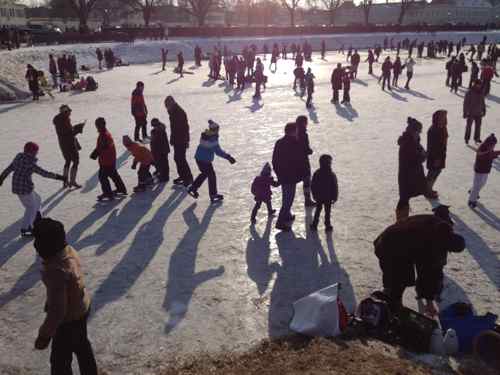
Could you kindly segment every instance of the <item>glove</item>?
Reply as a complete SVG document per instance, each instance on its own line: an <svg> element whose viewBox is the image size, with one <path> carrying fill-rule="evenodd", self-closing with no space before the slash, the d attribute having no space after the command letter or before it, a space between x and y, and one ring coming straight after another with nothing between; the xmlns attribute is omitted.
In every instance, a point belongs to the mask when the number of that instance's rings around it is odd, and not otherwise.
<svg viewBox="0 0 500 375"><path fill-rule="evenodd" d="M56 180L65 181L66 179L66 177L62 175L56 175Z"/></svg>
<svg viewBox="0 0 500 375"><path fill-rule="evenodd" d="M40 336L38 336L34 344L35 349L39 350L43 350L47 348L48 347L51 340L51 338L44 338Z"/></svg>
<svg viewBox="0 0 500 375"><path fill-rule="evenodd" d="M99 154L97 150L98 149L94 150L90 155L90 158L94 160L96 160L98 158Z"/></svg>
<svg viewBox="0 0 500 375"><path fill-rule="evenodd" d="M228 157L228 161L232 164L235 164L236 162L236 161L233 157L229 155Z"/></svg>

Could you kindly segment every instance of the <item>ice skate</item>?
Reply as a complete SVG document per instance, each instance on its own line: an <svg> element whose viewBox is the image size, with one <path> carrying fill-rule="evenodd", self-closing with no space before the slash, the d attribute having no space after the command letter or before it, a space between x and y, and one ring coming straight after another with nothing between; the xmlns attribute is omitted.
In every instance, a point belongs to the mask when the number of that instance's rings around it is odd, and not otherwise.
<svg viewBox="0 0 500 375"><path fill-rule="evenodd" d="M119 190L117 189L113 191L113 194L116 196L127 196L128 194L129 193L125 190Z"/></svg>
<svg viewBox="0 0 500 375"><path fill-rule="evenodd" d="M189 188L191 189L188 189L187 193L191 196L196 199L198 199L199 195L199 194L196 190Z"/></svg>
<svg viewBox="0 0 500 375"><path fill-rule="evenodd" d="M468 205L471 209L475 209L477 206L477 201L468 201Z"/></svg>
<svg viewBox="0 0 500 375"><path fill-rule="evenodd" d="M133 191L136 193L145 192L146 190L146 186L144 185L139 185L135 187L134 186Z"/></svg>
<svg viewBox="0 0 500 375"><path fill-rule="evenodd" d="M223 195L220 194L216 194L210 197L211 203L216 203L222 201L224 199Z"/></svg>
<svg viewBox="0 0 500 375"><path fill-rule="evenodd" d="M112 194L102 194L97 197L97 201L101 202L102 201L110 201L114 200L114 195Z"/></svg>
<svg viewBox="0 0 500 375"><path fill-rule="evenodd" d="M175 178L173 181L174 186L175 185L179 185L183 184L183 179L181 177L177 177L179 178Z"/></svg>
<svg viewBox="0 0 500 375"><path fill-rule="evenodd" d="M33 230L30 226L29 228L23 229L20 230L21 234L21 237L27 238L28 237L34 237Z"/></svg>

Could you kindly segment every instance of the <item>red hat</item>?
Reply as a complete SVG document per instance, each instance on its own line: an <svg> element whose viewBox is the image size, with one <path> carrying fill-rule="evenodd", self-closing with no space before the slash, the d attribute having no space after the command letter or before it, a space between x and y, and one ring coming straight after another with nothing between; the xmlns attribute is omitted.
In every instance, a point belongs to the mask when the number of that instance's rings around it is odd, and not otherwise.
<svg viewBox="0 0 500 375"><path fill-rule="evenodd" d="M35 154L38 152L39 148L39 147L36 143L32 142L27 142L24 147L24 152L27 153L31 154Z"/></svg>

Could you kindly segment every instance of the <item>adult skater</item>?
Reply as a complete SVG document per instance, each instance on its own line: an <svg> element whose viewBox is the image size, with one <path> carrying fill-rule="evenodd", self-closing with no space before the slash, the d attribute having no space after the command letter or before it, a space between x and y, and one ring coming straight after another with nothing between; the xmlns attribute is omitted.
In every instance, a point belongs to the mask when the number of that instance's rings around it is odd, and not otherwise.
<svg viewBox="0 0 500 375"><path fill-rule="evenodd" d="M13 172L12 185L12 193L17 195L22 204L25 208L25 212L21 224L21 236L32 236L33 224L39 212L41 204L41 197L35 192L31 174L35 173L44 177L63 181L64 177L57 174L48 172L37 165L37 161L38 145L32 142L25 143L23 152L18 154L7 168L0 174L0 187L6 178Z"/></svg>
<svg viewBox="0 0 500 375"><path fill-rule="evenodd" d="M223 195L217 193L217 183L215 171L213 165L214 156L216 155L227 160L233 165L236 161L231 155L222 150L219 144L219 125L210 119L208 122L209 126L201 135L200 142L195 154L195 159L200 171L200 173L189 188L188 193L196 199L199 197L198 189L208 177L209 193L211 202L214 203L223 200Z"/></svg>
<svg viewBox="0 0 500 375"><path fill-rule="evenodd" d="M316 208L313 221L309 228L313 231L316 231L318 226L320 215L323 208L325 209L325 231L330 232L334 229L331 224L331 211L332 205L336 203L338 199L338 184L336 175L332 170L332 156L325 154L320 157L319 162L320 168L316 170L312 179L312 192L313 196L316 201Z"/></svg>
<svg viewBox="0 0 500 375"><path fill-rule="evenodd" d="M255 92L253 98L256 99L260 99L261 97L261 86L266 83L264 83L265 78L264 75L264 66L261 61L258 57L257 60L256 67L254 75L255 83Z"/></svg>
<svg viewBox="0 0 500 375"><path fill-rule="evenodd" d="M484 96L488 96L490 92L491 84L491 82L496 72L495 71L494 67L489 64L486 60L483 60L481 64L482 65L481 76L481 80L483 84L483 90Z"/></svg>
<svg viewBox="0 0 500 375"><path fill-rule="evenodd" d="M447 121L447 110L439 110L434 112L432 118L432 124L427 133L427 165L428 173L427 175L428 191L430 195L437 196L437 192L433 190L434 185L439 175L440 175L446 164L447 144L448 140Z"/></svg>
<svg viewBox="0 0 500 375"><path fill-rule="evenodd" d="M53 88L56 89L58 86L58 78L57 65L55 60L52 54L49 54L49 72L51 76L53 84Z"/></svg>
<svg viewBox="0 0 500 375"><path fill-rule="evenodd" d="M415 60L410 56L406 61L404 67L406 68L407 72L407 80L405 85L405 89L409 90L410 88L409 84L413 77L414 71L414 67L416 64Z"/></svg>
<svg viewBox="0 0 500 375"><path fill-rule="evenodd" d="M193 181L193 177L188 163L186 159L186 152L189 145L190 139L188 119L185 112L175 100L172 96L167 96L164 103L169 115L170 123L170 145L172 145L174 150L174 159L178 173L178 177L173 180L173 184L182 184L187 188Z"/></svg>
<svg viewBox="0 0 500 375"><path fill-rule="evenodd" d="M331 78L331 82L333 93L332 103L337 104L339 101L339 91L342 90L342 83L344 72L344 70L341 63L338 63L336 68L333 70Z"/></svg>
<svg viewBox="0 0 500 375"><path fill-rule="evenodd" d="M479 79L479 68L476 62L474 61L472 61L471 66L471 71L469 85L469 89L472 87L473 83Z"/></svg>
<svg viewBox="0 0 500 375"><path fill-rule="evenodd" d="M452 76L452 66L455 64L456 58L454 55L446 64L445 67L447 74L445 84L447 87L451 85L450 84Z"/></svg>
<svg viewBox="0 0 500 375"><path fill-rule="evenodd" d="M96 55L98 62L98 66L99 70L102 70L102 62L104 58L102 51L101 52L100 48L97 48L96 51Z"/></svg>
<svg viewBox="0 0 500 375"><path fill-rule="evenodd" d="M184 59L182 51L178 53L177 58L178 65L176 69L176 72L181 75L180 76L181 78L183 77L183 73Z"/></svg>
<svg viewBox="0 0 500 375"><path fill-rule="evenodd" d="M143 94L144 90L144 83L140 81L136 83L136 87L132 93L131 98L131 113L135 120L134 141L141 142L140 136L140 132L142 132L143 141L149 138L147 134L147 120L148 110L144 98Z"/></svg>
<svg viewBox="0 0 500 375"><path fill-rule="evenodd" d="M38 77L38 72L32 65L28 64L27 66L27 70L25 76L26 79L28 83L29 90L31 91L32 95L32 100L35 101L39 100L40 92Z"/></svg>
<svg viewBox="0 0 500 375"><path fill-rule="evenodd" d="M382 90L386 91L385 90L385 85L387 81L387 84L388 90L392 90L391 87L391 71L393 67L393 65L391 61L389 56L387 56L383 64L382 65Z"/></svg>
<svg viewBox="0 0 500 375"><path fill-rule="evenodd" d="M350 59L352 72L353 79L356 79L357 77L358 68L361 60L360 56L357 50L358 49L354 50L354 54L351 57L351 61Z"/></svg>
<svg viewBox="0 0 500 375"><path fill-rule="evenodd" d="M116 150L113 138L106 128L106 122L104 118L100 117L95 120L95 125L99 135L97 141L96 149L91 154L91 159L98 159L99 167L99 171L98 175L102 190L102 194L98 196L98 200L113 200L116 194L123 195L127 195L127 190L116 168ZM116 190L112 192L109 180L110 178L115 185Z"/></svg>
<svg viewBox="0 0 500 375"><path fill-rule="evenodd" d="M151 151L153 155L154 163L158 176L159 182L165 183L169 181L169 166L168 155L170 151L169 142L167 134L165 125L156 118L153 118L151 122L152 129L151 134Z"/></svg>
<svg viewBox="0 0 500 375"><path fill-rule="evenodd" d="M314 92L314 81L315 77L311 70L311 68L308 68L305 78L306 89L307 93L306 108L311 108L312 106L312 96Z"/></svg>
<svg viewBox="0 0 500 375"><path fill-rule="evenodd" d="M394 224L386 228L374 241L375 254L378 258L383 280L384 294L389 298L391 311L396 312L403 306L402 301L404 292L407 287L416 286L417 300L422 300L425 314L433 319L438 313L434 302L439 299L443 286L444 277L443 270L447 262L448 252L458 253L463 251L465 247L465 239L454 232L452 226L446 221L436 215L417 215L408 218L403 222Z"/></svg>
<svg viewBox="0 0 500 375"><path fill-rule="evenodd" d="M325 40L322 40L321 43L321 59L323 60L325 59L326 49L326 45Z"/></svg>
<svg viewBox="0 0 500 375"><path fill-rule="evenodd" d="M305 172L304 159L303 154L299 152L300 146L297 137L297 127L296 123L288 123L285 127L285 135L275 143L272 160L272 165L282 189L282 204L276 224L276 228L283 231L290 231L292 222L296 218L291 212L296 191L296 184L303 180Z"/></svg>
<svg viewBox="0 0 500 375"><path fill-rule="evenodd" d="M475 208L477 205L477 201L480 197L479 196L480 191L485 185L492 167L493 160L494 160L500 156L500 151L495 151L494 149L498 141L493 133L485 139L485 140L477 150L476 159L474 167L474 176L473 185L469 193L469 197L468 204L470 208Z"/></svg>
<svg viewBox="0 0 500 375"><path fill-rule="evenodd" d="M373 64L375 61L375 57L372 50L370 49L368 49L368 55L366 60L364 61L367 62L368 62L369 66L368 74L371 75L373 74Z"/></svg>
<svg viewBox="0 0 500 375"><path fill-rule="evenodd" d="M460 76L462 73L462 68L459 61L455 59L450 68L451 72L451 83L450 92L452 92L457 93L458 91L459 86Z"/></svg>
<svg viewBox="0 0 500 375"><path fill-rule="evenodd" d="M422 163L426 160L426 153L420 142L420 134L422 130L422 124L418 121L408 116L407 123L407 128L399 138L398 142L399 148L399 169L398 176L399 194L400 198L396 210L396 218L398 222L408 218L410 209L409 202L410 198L427 193L427 182Z"/></svg>
<svg viewBox="0 0 500 375"><path fill-rule="evenodd" d="M343 98L341 104L350 104L350 96L351 80L349 74L345 71L342 78L343 90Z"/></svg>
<svg viewBox="0 0 500 375"><path fill-rule="evenodd" d="M73 126L71 123L71 108L67 105L62 105L60 108L60 113L54 117L53 122L57 135L60 148L65 162L63 170L64 182L63 187L67 187L82 188L76 181L79 163L79 151L81 147L75 135L82 133L85 122Z"/></svg>
<svg viewBox="0 0 500 375"><path fill-rule="evenodd" d="M485 99L483 93L482 84L480 80L476 80L466 94L464 98L463 107L463 116L466 121L466 127L464 139L466 144L468 144L471 136L472 125L474 122L474 141L477 143L481 143L481 133L482 117L484 117L486 113Z"/></svg>
<svg viewBox="0 0 500 375"><path fill-rule="evenodd" d="M165 71L167 59L168 51L168 49L163 48L161 49L162 67L162 71Z"/></svg>
<svg viewBox="0 0 500 375"><path fill-rule="evenodd" d="M393 65L393 78L392 85L396 87L398 87L398 81L399 77L402 72L402 65L401 60L399 56L397 56Z"/></svg>
<svg viewBox="0 0 500 375"><path fill-rule="evenodd" d="M40 327L34 345L36 350L45 350L52 340L50 360L51 366L51 374L72 374L72 358L75 353L81 375L97 375L98 371L91 344L87 334L87 322L90 311L91 302L89 293L85 287L80 258L75 250L67 243L65 230L62 223L45 217L35 223L34 232L35 239L34 244L37 253L42 260L41 267L41 279L46 288L47 294L45 306L46 316L43 323Z"/></svg>
<svg viewBox="0 0 500 375"><path fill-rule="evenodd" d="M301 115L296 118L297 134L297 138L299 145L299 149L303 156L304 175L302 180L303 184L304 203L306 207L315 207L315 202L311 198L311 168L309 158L309 156L313 154L313 150L311 149L308 135L307 130L308 125L308 121L307 116Z"/></svg>
<svg viewBox="0 0 500 375"><path fill-rule="evenodd" d="M195 65L199 67L201 66L202 55L202 51L200 47L197 44L194 49L194 51Z"/></svg>

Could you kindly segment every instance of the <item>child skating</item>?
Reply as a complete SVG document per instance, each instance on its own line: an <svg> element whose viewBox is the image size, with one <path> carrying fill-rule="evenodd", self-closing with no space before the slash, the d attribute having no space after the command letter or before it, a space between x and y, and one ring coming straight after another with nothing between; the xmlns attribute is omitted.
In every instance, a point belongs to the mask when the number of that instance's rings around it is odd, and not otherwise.
<svg viewBox="0 0 500 375"><path fill-rule="evenodd" d="M310 226L311 231L316 231L317 229L321 212L324 206L325 212L325 229L328 233L333 230L331 223L331 207L338 199L338 184L336 175L332 170L332 156L324 154L320 157L319 161L320 167L314 174L312 179L311 188L313 197L316 202L316 207L313 222Z"/></svg>
<svg viewBox="0 0 500 375"><path fill-rule="evenodd" d="M144 146L132 141L129 136L123 136L123 144L132 155L133 155L134 159L132 166L132 169L136 169L138 163L140 164L138 172L138 185L134 188L134 192L144 192L148 186L153 185L153 178L150 172L150 168L153 163L153 157L151 151Z"/></svg>
<svg viewBox="0 0 500 375"><path fill-rule="evenodd" d="M268 211L268 215L270 216L274 215L276 211L272 207L271 197L272 195L271 186L276 187L280 185L272 176L272 172L270 164L266 163L263 168L260 175L255 178L253 182L251 187L251 191L254 196L256 202L251 215L251 223L254 224L256 223L256 216L262 204L265 203Z"/></svg>

